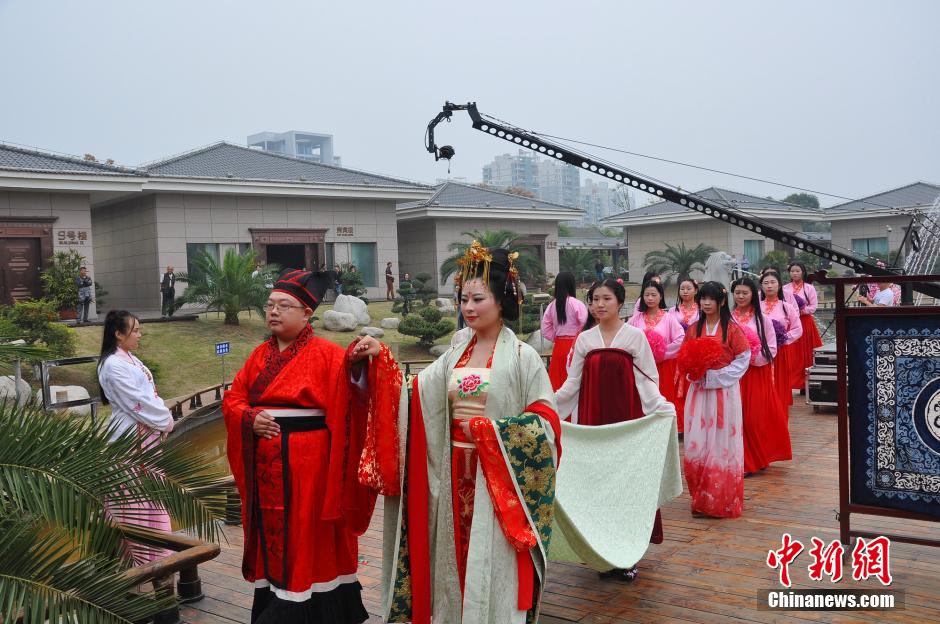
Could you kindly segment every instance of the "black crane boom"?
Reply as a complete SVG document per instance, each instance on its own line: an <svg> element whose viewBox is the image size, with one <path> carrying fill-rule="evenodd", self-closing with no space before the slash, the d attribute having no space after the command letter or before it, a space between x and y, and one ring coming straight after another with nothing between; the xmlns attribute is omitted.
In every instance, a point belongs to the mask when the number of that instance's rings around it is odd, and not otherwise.
<svg viewBox="0 0 940 624"><path fill-rule="evenodd" d="M851 255L825 247L795 233L742 213L712 200L666 186L659 182L633 172L629 172L590 156L551 142L536 134L481 115L475 103L457 104L446 102L441 112L429 123L426 148L438 159L450 160L454 155L454 149L450 145L436 146L434 139L434 129L442 121L451 119L453 112L466 110L471 118L473 128L503 140L526 148L655 196L755 233L764 237L843 265L859 273L890 276L898 273ZM940 285L932 283L916 283L913 288L930 296L940 299Z"/></svg>

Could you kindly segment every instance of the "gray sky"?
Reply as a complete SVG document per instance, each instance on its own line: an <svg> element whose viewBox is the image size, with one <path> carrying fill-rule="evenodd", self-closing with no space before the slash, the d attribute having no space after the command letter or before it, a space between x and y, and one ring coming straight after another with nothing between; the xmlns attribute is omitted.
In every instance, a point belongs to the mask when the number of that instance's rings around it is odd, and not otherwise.
<svg viewBox="0 0 940 624"><path fill-rule="evenodd" d="M587 1L365 2L161 0L157 2L0 0L0 140L135 165L225 139L242 145L250 132L294 129L331 133L346 166L429 182L446 175L446 163L436 163L423 149L424 128L445 100L478 102L481 111L530 129L854 197L866 195L917 180L940 182L940 79L940 1L865 1ZM467 116L438 128L439 140L457 148L451 174L479 181L483 163L514 146L472 130ZM788 190L710 173L596 151L622 164L690 190L713 185L782 198Z"/></svg>

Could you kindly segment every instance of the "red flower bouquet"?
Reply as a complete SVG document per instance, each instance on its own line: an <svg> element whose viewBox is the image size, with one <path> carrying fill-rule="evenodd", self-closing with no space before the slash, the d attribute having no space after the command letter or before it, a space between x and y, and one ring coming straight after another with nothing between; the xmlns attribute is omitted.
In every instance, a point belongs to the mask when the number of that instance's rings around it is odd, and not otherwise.
<svg viewBox="0 0 940 624"><path fill-rule="evenodd" d="M704 336L695 338L688 338L683 342L677 357L677 363L680 375L687 375L693 381L701 379L705 374L707 370L718 367L725 355L723 344L714 338Z"/></svg>
<svg viewBox="0 0 940 624"><path fill-rule="evenodd" d="M660 363L664 359L666 351L666 343L664 338L659 333L652 329L645 329L644 333L653 353L654 359L656 363Z"/></svg>

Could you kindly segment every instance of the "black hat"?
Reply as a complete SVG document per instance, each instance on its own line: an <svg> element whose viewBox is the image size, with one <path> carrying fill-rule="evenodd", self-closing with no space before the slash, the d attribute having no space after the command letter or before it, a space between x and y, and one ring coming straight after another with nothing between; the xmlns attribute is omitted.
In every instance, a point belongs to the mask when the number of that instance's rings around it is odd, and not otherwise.
<svg viewBox="0 0 940 624"><path fill-rule="evenodd" d="M281 292L292 296L314 311L318 306L330 284L329 276L323 272L313 272L301 270L289 269L283 272L274 286L273 292Z"/></svg>

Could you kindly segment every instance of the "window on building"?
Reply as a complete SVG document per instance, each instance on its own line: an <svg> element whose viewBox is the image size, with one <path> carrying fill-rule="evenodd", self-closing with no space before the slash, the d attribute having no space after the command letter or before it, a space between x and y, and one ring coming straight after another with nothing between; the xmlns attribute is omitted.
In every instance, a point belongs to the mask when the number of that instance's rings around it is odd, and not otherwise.
<svg viewBox="0 0 940 624"><path fill-rule="evenodd" d="M754 265L762 259L764 255L764 240L744 240L744 255L752 266Z"/></svg>
<svg viewBox="0 0 940 624"><path fill-rule="evenodd" d="M213 258L217 261L219 260L219 244L215 243L187 243L186 247L187 253L187 272L190 277L197 276L199 272L195 265L195 261L203 252L207 252Z"/></svg>
<svg viewBox="0 0 940 624"><path fill-rule="evenodd" d="M336 265L335 254L335 243L325 243L325 262L329 270L333 270L334 266Z"/></svg>
<svg viewBox="0 0 940 624"><path fill-rule="evenodd" d="M355 265L362 276L364 286L374 287L377 285L376 278L376 261L377 255L375 243L350 243L350 262Z"/></svg>
<svg viewBox="0 0 940 624"><path fill-rule="evenodd" d="M888 241L887 237L873 237L871 238L860 238L851 240L851 247L854 252L867 256L873 253L888 253Z"/></svg>

